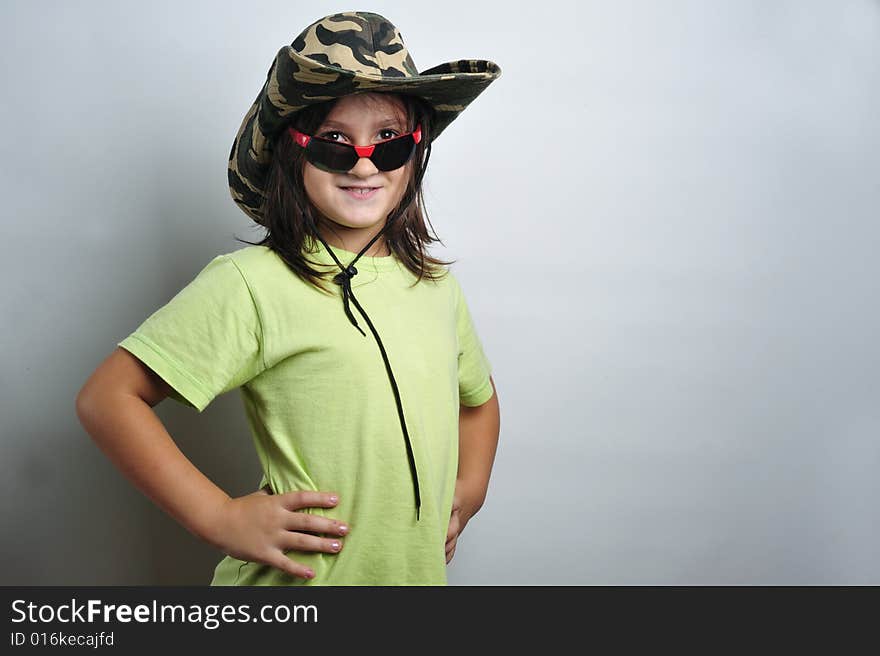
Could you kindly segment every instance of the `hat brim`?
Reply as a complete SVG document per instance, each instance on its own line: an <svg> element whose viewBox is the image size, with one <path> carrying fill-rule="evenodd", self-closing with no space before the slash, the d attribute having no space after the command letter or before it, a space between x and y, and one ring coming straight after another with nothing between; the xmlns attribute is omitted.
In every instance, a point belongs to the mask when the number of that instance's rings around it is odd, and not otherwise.
<svg viewBox="0 0 880 656"><path fill-rule="evenodd" d="M420 97L432 107L435 113L431 141L435 140L451 122L501 74L501 68L492 61L476 59L451 61L425 70L417 75L375 75L348 69L301 55L288 45L280 50L269 71L264 85L242 122L231 149L228 166L230 191L236 204L255 221L262 223L261 206L265 195L264 188L270 162L273 141L295 113L308 106L358 93L373 92L392 92Z"/></svg>

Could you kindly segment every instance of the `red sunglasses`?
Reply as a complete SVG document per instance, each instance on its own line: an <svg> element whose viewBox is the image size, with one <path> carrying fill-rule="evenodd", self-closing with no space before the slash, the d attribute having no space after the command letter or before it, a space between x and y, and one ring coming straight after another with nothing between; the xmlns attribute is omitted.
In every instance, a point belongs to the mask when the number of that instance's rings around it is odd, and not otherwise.
<svg viewBox="0 0 880 656"><path fill-rule="evenodd" d="M354 146L344 143L302 133L290 126L289 131L298 145L305 149L306 159L316 167L327 172L344 173L352 169L361 157L368 157L379 171L391 171L399 168L408 162L414 154L416 145L421 141L421 128L420 123L413 132L367 146Z"/></svg>

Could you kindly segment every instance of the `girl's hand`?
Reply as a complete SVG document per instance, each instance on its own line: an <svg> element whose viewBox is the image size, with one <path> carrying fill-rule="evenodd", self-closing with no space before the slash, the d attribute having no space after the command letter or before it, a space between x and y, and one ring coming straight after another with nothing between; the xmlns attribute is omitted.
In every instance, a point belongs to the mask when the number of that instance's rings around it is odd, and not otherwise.
<svg viewBox="0 0 880 656"><path fill-rule="evenodd" d="M263 563L277 568L292 576L311 579L315 575L310 569L286 556L284 551L297 551L337 553L342 549L342 540L334 538L321 538L308 533L323 533L344 536L348 531L347 525L341 521L298 511L303 508L335 506L339 502L331 499L332 493L309 491L295 491L272 496L264 488L243 497L229 499L218 514L217 529L212 542L231 557L246 561Z"/></svg>
<svg viewBox="0 0 880 656"><path fill-rule="evenodd" d="M467 510L468 506L465 502L465 493L457 482L454 495L450 519L447 532L445 548L447 565L451 561L454 555L457 539L472 515Z"/></svg>

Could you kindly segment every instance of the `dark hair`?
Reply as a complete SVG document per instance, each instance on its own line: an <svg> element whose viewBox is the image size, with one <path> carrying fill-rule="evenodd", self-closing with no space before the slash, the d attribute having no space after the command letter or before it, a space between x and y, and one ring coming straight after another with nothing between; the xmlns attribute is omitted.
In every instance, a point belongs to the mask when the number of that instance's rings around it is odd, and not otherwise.
<svg viewBox="0 0 880 656"><path fill-rule="evenodd" d="M328 272L312 269L306 262L304 247L308 246L308 253L316 252L317 238L313 231L313 224L306 219L301 208L305 206L314 218L317 212L305 193L303 181L304 150L295 144L287 128L291 126L307 134L314 134L338 101L334 100L312 105L297 112L292 120L282 130L273 145L272 160L267 176L266 195L262 205L263 226L267 231L266 237L256 243L239 240L249 244L266 246L276 252L292 271L319 289L327 291L321 284ZM418 173L427 163L432 132L433 109L419 98L403 94L389 94L399 97L405 108L408 132L421 122L422 138L413 157L408 163L410 173L402 199L411 198L409 205L383 234L388 247L417 278L415 285L424 277L433 280L442 279L447 273L442 267L453 263L434 258L426 252L425 246L435 242L441 243L428 219L420 182L415 188Z"/></svg>

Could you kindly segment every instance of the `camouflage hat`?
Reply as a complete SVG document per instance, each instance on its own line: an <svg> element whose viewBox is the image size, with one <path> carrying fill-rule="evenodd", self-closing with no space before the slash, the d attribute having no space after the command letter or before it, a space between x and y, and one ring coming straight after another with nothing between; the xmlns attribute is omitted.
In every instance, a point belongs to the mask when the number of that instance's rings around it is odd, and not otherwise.
<svg viewBox="0 0 880 656"><path fill-rule="evenodd" d="M242 122L231 149L228 166L228 177L232 198L243 211L258 223L262 223L261 209L274 140L289 123L296 112L310 105L361 92L391 92L419 96L435 110L432 141L493 81L501 75L501 68L491 61L471 59L444 63L419 73L396 27L384 17L371 12L345 12L324 17L308 26L291 44L280 49L268 72L266 81Z"/></svg>

